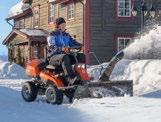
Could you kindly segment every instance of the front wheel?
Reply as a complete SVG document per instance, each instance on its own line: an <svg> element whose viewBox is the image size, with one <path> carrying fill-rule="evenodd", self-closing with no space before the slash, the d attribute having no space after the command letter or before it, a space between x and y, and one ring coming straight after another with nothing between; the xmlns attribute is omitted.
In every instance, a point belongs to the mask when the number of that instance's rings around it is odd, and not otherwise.
<svg viewBox="0 0 161 122"><path fill-rule="evenodd" d="M45 93L47 102L53 104L58 104L58 105L62 104L63 100L63 92L55 87L56 86L51 85L50 84L47 88Z"/></svg>
<svg viewBox="0 0 161 122"><path fill-rule="evenodd" d="M31 102L35 100L37 96L38 92L38 88L37 87L34 83L30 82L25 82L22 87L21 94L24 100L28 102Z"/></svg>

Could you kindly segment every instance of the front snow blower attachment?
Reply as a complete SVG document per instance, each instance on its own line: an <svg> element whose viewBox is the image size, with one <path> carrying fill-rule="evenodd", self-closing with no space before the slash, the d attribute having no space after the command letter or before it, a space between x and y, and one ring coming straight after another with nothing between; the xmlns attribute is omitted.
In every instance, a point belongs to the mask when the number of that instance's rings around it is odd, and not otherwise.
<svg viewBox="0 0 161 122"><path fill-rule="evenodd" d="M122 59L124 55L123 51L121 51L118 53L112 58L107 67L103 73L100 78L97 82L85 82L87 83L81 86L78 86L75 93L75 98L89 98L87 97L99 98L111 96L113 97L118 96L123 96L127 95L129 96L133 96L133 82L132 80L112 81L109 80L111 74L117 62L121 60Z"/></svg>
<svg viewBox="0 0 161 122"><path fill-rule="evenodd" d="M76 63L73 68L77 75L77 80L71 83L65 75L63 71L62 67L53 66L49 65L46 61L42 61L38 59L34 59L29 62L28 63L26 67L26 74L34 79L32 81L28 81L23 84L21 93L24 100L28 102L31 102L37 99L37 95L45 95L46 101L51 104L62 104L64 96L65 95L68 99L69 97L69 102L73 102L71 101L75 98L81 99L79 98L86 98L90 97L94 98L98 98L110 96L122 96L126 95L133 96L133 82L131 81L110 81L109 78L113 70L116 63L120 60L121 60L124 55L124 53L123 52L119 52L110 62L108 66L103 73L100 78L97 82L91 82L84 64L79 62L76 55L77 55L78 51L75 53L76 52L71 52L71 56L72 54L74 58L75 56Z"/></svg>
<svg viewBox="0 0 161 122"><path fill-rule="evenodd" d="M84 85L80 86L78 86L75 92L74 98L80 99L81 98L88 98L90 97L95 98L110 97L123 96L127 95L129 96L133 96L133 81L129 80L130 81L107 81L103 82L99 83L101 82L88 83Z"/></svg>

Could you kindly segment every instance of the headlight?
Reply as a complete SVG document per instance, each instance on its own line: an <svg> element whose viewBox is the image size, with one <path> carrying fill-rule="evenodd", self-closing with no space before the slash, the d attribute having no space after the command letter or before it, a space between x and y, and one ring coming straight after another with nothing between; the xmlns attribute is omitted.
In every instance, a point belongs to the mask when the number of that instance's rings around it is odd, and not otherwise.
<svg viewBox="0 0 161 122"><path fill-rule="evenodd" d="M79 63L78 68L82 68L85 69L86 67L86 65L84 64L80 64Z"/></svg>
<svg viewBox="0 0 161 122"><path fill-rule="evenodd" d="M80 66L84 69L87 67L85 66L87 65L83 64Z"/></svg>
<svg viewBox="0 0 161 122"><path fill-rule="evenodd" d="M76 66L79 68L81 68L81 65Z"/></svg>

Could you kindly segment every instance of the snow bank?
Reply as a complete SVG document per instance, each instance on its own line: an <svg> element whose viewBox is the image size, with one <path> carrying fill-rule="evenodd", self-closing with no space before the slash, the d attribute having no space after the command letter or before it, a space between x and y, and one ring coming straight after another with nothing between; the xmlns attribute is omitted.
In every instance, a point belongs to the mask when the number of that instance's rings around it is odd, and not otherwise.
<svg viewBox="0 0 161 122"><path fill-rule="evenodd" d="M161 68L157 67L161 65L161 60L135 60L131 61L123 60L119 62L114 69L113 74L112 72L111 79L114 80L133 80L134 82L134 94L136 95L140 95L145 94L149 92L154 92L152 91L160 90L161 88ZM120 69L122 70L119 70Z"/></svg>
<svg viewBox="0 0 161 122"><path fill-rule="evenodd" d="M156 25L153 29L148 32L147 33L147 34L142 35L139 39L135 39L133 43L131 44L124 50L125 56L124 58L129 59L161 59L161 26Z"/></svg>
<svg viewBox="0 0 161 122"><path fill-rule="evenodd" d="M20 66L16 64L9 65L11 64L8 62L1 62L0 65L0 79L25 79L29 78L26 76L24 68L23 68Z"/></svg>
<svg viewBox="0 0 161 122"><path fill-rule="evenodd" d="M18 3L10 9L8 14L7 17L8 18L10 18L14 16L18 15L22 13L28 9L30 8L30 4L24 4L22 1Z"/></svg>

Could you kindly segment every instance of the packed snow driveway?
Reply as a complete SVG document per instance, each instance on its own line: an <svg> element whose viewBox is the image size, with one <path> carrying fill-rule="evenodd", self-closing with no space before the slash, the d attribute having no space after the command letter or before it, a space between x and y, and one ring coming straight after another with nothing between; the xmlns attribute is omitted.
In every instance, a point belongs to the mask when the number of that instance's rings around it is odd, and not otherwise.
<svg viewBox="0 0 161 122"><path fill-rule="evenodd" d="M16 90L1 86L0 89L0 121L5 122L36 122L34 121L43 122L67 122L65 121L75 122L123 122L121 121L128 122L134 122L138 121L145 122L160 122L161 120L160 116L161 110L160 105L161 107L161 99L144 98L138 97L133 97L113 98L93 99L89 99L75 100L73 104L69 104L65 103L64 104L60 106L47 104L48 103L44 102L38 98L35 102L29 103L24 102L21 97L20 92Z"/></svg>

